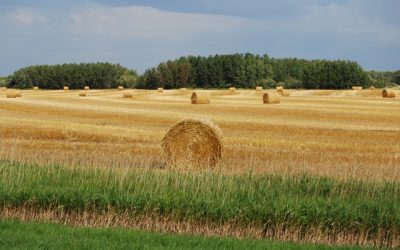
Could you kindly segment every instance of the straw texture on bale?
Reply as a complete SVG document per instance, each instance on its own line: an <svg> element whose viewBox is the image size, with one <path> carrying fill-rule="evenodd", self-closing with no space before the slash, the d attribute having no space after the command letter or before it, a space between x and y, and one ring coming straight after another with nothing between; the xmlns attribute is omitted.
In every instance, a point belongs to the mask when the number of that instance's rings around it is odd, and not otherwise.
<svg viewBox="0 0 400 250"><path fill-rule="evenodd" d="M118 86L118 90L122 91L124 88L123 86Z"/></svg>
<svg viewBox="0 0 400 250"><path fill-rule="evenodd" d="M263 96L263 103L266 104L276 104L280 103L280 96L278 94L269 92L270 93L264 93Z"/></svg>
<svg viewBox="0 0 400 250"><path fill-rule="evenodd" d="M36 86L32 88L34 89L32 90L38 90L40 89Z"/></svg>
<svg viewBox="0 0 400 250"><path fill-rule="evenodd" d="M262 91L263 89L263 87L259 86L257 86L256 89L256 91Z"/></svg>
<svg viewBox="0 0 400 250"><path fill-rule="evenodd" d="M191 103L194 104L210 104L210 94L205 92L193 92L191 96Z"/></svg>
<svg viewBox="0 0 400 250"><path fill-rule="evenodd" d="M91 88L89 86L85 86L84 89L85 90L89 90Z"/></svg>
<svg viewBox="0 0 400 250"><path fill-rule="evenodd" d="M395 98L395 91L390 89L384 89L382 92L382 97L387 98Z"/></svg>
<svg viewBox="0 0 400 250"><path fill-rule="evenodd" d="M80 91L79 94L80 97L86 97L87 96L87 92L85 91Z"/></svg>
<svg viewBox="0 0 400 250"><path fill-rule="evenodd" d="M163 156L167 164L171 166L188 168L206 168L214 166L221 160L223 143L222 142L223 135L221 129L209 119L204 117L197 117L193 118L185 119L172 126L165 136L162 141Z"/></svg>
<svg viewBox="0 0 400 250"><path fill-rule="evenodd" d="M230 93L235 93L236 92L236 88L234 87L230 87L229 90Z"/></svg>
<svg viewBox="0 0 400 250"><path fill-rule="evenodd" d="M132 98L133 96L133 94L131 92L125 91L123 93L123 98Z"/></svg>
<svg viewBox="0 0 400 250"><path fill-rule="evenodd" d="M16 93L15 91L16 97L22 97L22 95L20 91L16 91Z"/></svg>
<svg viewBox="0 0 400 250"><path fill-rule="evenodd" d="M63 89L64 91L68 91L69 89L69 87L68 86L64 86Z"/></svg>
<svg viewBox="0 0 400 250"><path fill-rule="evenodd" d="M163 88L158 88L157 91L161 93L163 92Z"/></svg>

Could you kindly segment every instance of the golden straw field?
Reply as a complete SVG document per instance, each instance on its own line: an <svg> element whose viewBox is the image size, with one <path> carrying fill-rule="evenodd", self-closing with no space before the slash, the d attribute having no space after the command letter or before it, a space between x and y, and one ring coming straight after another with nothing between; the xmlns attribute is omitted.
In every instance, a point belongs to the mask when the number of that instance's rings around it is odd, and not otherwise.
<svg viewBox="0 0 400 250"><path fill-rule="evenodd" d="M282 96L280 104L263 104L261 91L238 89L233 93L228 90L210 90L211 104L191 105L191 90L180 90L129 90L132 94L132 98L123 98L122 92L117 90L87 90L87 97L79 97L78 91L48 90L23 90L21 98L6 98L6 92L0 92L0 158L39 164L57 163L67 166L138 167L165 168L162 157L161 142L170 127L183 118L197 116L207 116L221 128L224 136L223 141L222 162L214 169L228 174L248 173L266 173L284 175L294 175L305 173L342 179L353 179L377 181L394 181L400 179L400 98L386 99L381 96L382 90L289 90L290 97Z"/></svg>

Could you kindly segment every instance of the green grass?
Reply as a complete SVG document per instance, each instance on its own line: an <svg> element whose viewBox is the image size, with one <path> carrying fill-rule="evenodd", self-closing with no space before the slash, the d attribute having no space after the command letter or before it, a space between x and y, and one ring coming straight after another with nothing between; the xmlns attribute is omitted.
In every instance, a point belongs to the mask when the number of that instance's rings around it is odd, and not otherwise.
<svg viewBox="0 0 400 250"><path fill-rule="evenodd" d="M132 213L150 213L160 215L173 215L179 218L202 219L218 222L234 221L240 223L267 224L271 226L282 225L300 227L305 230L316 227L331 232L368 232L372 235L380 229L400 231L400 183L367 183L356 181L346 182L325 178L305 176L293 177L261 176L244 175L238 176L229 176L214 174L188 174L172 172L161 172L142 170L121 170L117 171L94 169L70 169L60 166L39 166L4 162L0 162L0 204L15 207L27 205L42 208L56 206L65 210L89 210L102 211L110 207L118 211L132 211Z"/></svg>
<svg viewBox="0 0 400 250"><path fill-rule="evenodd" d="M30 222L26 223L9 220L0 220L0 248L7 249L273 249L360 249L357 247L331 247L319 245L286 243L263 240L242 240L230 238L207 237L183 235L176 235L161 233L154 233L112 228L76 228L57 224L39 223Z"/></svg>

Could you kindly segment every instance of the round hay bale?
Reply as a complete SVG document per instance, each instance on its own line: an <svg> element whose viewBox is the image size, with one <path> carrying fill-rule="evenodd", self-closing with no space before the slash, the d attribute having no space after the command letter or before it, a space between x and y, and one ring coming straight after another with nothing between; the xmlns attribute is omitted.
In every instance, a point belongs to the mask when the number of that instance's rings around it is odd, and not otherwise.
<svg viewBox="0 0 400 250"><path fill-rule="evenodd" d="M279 90L283 90L283 86L277 86L276 88L277 92Z"/></svg>
<svg viewBox="0 0 400 250"><path fill-rule="evenodd" d="M236 92L236 88L235 87L231 87L230 86L229 91L231 94Z"/></svg>
<svg viewBox="0 0 400 250"><path fill-rule="evenodd" d="M5 91L7 90L7 87L0 87L0 90Z"/></svg>
<svg viewBox="0 0 400 250"><path fill-rule="evenodd" d="M384 89L382 92L382 97L387 98L395 98L395 91L391 89Z"/></svg>
<svg viewBox="0 0 400 250"><path fill-rule="evenodd" d="M368 90L369 89L370 90L374 90L376 88L373 86L369 86Z"/></svg>
<svg viewBox="0 0 400 250"><path fill-rule="evenodd" d="M278 94L269 92L268 94L268 92L263 94L263 103L266 104L279 104L280 102L280 96Z"/></svg>
<svg viewBox="0 0 400 250"><path fill-rule="evenodd" d="M39 87L35 86L34 85L33 90L37 91L35 90L39 90Z"/></svg>
<svg viewBox="0 0 400 250"><path fill-rule="evenodd" d="M79 94L80 97L86 97L87 96L87 92L85 91L80 91Z"/></svg>
<svg viewBox="0 0 400 250"><path fill-rule="evenodd" d="M183 92L187 91L187 88L180 88L180 91Z"/></svg>
<svg viewBox="0 0 400 250"><path fill-rule="evenodd" d="M16 97L22 97L22 95L20 91L16 91L15 93Z"/></svg>
<svg viewBox="0 0 400 250"><path fill-rule="evenodd" d="M160 93L164 92L163 91L163 88L159 88L156 90Z"/></svg>
<svg viewBox="0 0 400 250"><path fill-rule="evenodd" d="M195 167L206 168L214 166L221 160L223 143L222 141L223 135L221 129L208 118L199 117L182 120L172 126L165 136L162 141L163 156L168 165L180 167Z"/></svg>
<svg viewBox="0 0 400 250"><path fill-rule="evenodd" d="M123 98L132 98L133 96L132 92L124 91L123 94Z"/></svg>
<svg viewBox="0 0 400 250"><path fill-rule="evenodd" d="M125 88L122 86L118 86L118 90L121 91Z"/></svg>
<svg viewBox="0 0 400 250"><path fill-rule="evenodd" d="M85 86L84 89L85 90L89 90L91 88L89 86Z"/></svg>
<svg viewBox="0 0 400 250"><path fill-rule="evenodd" d="M13 91L15 92L7 92L6 94L6 98L17 98L18 96L17 97L17 92Z"/></svg>
<svg viewBox="0 0 400 250"><path fill-rule="evenodd" d="M356 91L361 90L363 89L362 86L354 86L353 85L352 90L358 90Z"/></svg>
<svg viewBox="0 0 400 250"><path fill-rule="evenodd" d="M210 104L210 94L206 92L193 92L191 96L191 104Z"/></svg>
<svg viewBox="0 0 400 250"><path fill-rule="evenodd" d="M262 91L263 89L263 87L259 86L257 86L256 89L256 91Z"/></svg>
<svg viewBox="0 0 400 250"><path fill-rule="evenodd" d="M68 86L64 86L63 89L64 91L68 91L69 89L69 87Z"/></svg>

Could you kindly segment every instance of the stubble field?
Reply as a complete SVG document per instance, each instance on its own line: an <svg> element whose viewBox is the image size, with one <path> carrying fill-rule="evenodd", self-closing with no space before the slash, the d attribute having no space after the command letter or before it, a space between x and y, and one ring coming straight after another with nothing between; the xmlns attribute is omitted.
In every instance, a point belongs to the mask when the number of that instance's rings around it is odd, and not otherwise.
<svg viewBox="0 0 400 250"><path fill-rule="evenodd" d="M195 234L274 239L332 244L349 244L394 247L400 246L400 197L400 98L388 99L381 97L381 90L346 91L318 90L290 90L290 97L282 97L280 104L268 105L262 103L262 93L251 90L238 90L232 94L225 90L211 90L211 105L190 105L191 91L166 90L162 93L152 90L132 90L133 98L122 98L122 92L115 90L89 90L87 97L78 97L78 91L40 91L25 90L18 99L5 98L5 92L0 93L0 173L1 217L25 220L52 220L74 225L119 226L156 231L182 232ZM162 158L161 141L170 127L179 120L195 116L207 116L222 129L224 145L221 164L204 172L198 169L169 169Z"/></svg>

